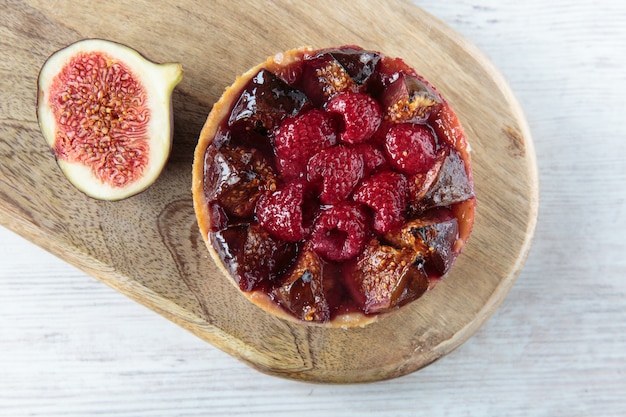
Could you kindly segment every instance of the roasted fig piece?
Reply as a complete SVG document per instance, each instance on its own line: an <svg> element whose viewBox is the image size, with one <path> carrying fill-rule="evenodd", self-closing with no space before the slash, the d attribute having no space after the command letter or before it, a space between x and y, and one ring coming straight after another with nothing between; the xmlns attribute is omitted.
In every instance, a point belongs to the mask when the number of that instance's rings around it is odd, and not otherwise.
<svg viewBox="0 0 626 417"><path fill-rule="evenodd" d="M348 91L357 92L360 88L359 84L352 78L348 72L334 56L330 53L322 53L304 62L302 74L298 84L307 95L314 105L318 106L322 105L337 93Z"/></svg>
<svg viewBox="0 0 626 417"><path fill-rule="evenodd" d="M372 76L376 71L381 58L380 54L372 51L366 51L358 48L350 47L338 49L328 51L345 69L355 82L361 85L366 85L371 80Z"/></svg>
<svg viewBox="0 0 626 417"><path fill-rule="evenodd" d="M432 111L440 108L442 103L438 94L426 83L417 77L405 74L401 74L398 79L391 83L384 91L380 99L385 116L389 120L396 123L424 123L429 117Z"/></svg>
<svg viewBox="0 0 626 417"><path fill-rule="evenodd" d="M327 300L324 276L324 264L318 255L312 250L307 248L300 254L296 263L291 270L282 284L272 292L273 296L282 307L289 311L302 320L307 321L324 322L330 320L330 308Z"/></svg>
<svg viewBox="0 0 626 417"><path fill-rule="evenodd" d="M411 248L407 247L399 248L380 244L378 240L372 239L355 261L347 265L344 272L346 285L355 299L361 304L365 313L377 313L388 311L396 306L413 278L414 274L423 274L419 266L413 268L414 263L418 260L416 252Z"/></svg>
<svg viewBox="0 0 626 417"><path fill-rule="evenodd" d="M257 149L248 149L241 147L233 147L226 145L207 154L205 164L205 176L210 180L206 182L206 194L209 201L217 201L228 215L243 218L248 218L253 216L257 200L266 191L272 191L276 189L276 176L271 165L263 155Z"/></svg>
<svg viewBox="0 0 626 417"><path fill-rule="evenodd" d="M296 246L271 237L272 236L256 223L234 225L220 231L210 233L210 238L217 253L226 267L237 279L237 284L242 291L250 291L261 288L267 289L272 287L278 275L286 270L297 250Z"/></svg>
<svg viewBox="0 0 626 417"><path fill-rule="evenodd" d="M266 70L262 69L254 76L243 90L230 115L228 125L234 129L238 126L240 130L254 130L264 135L279 125L280 121L288 116L295 116L308 102L308 98L303 92L291 87L274 74Z"/></svg>
<svg viewBox="0 0 626 417"><path fill-rule="evenodd" d="M385 234L385 239L396 247L413 249L419 262L423 264L425 270L435 277L440 277L447 273L458 254L453 251L458 238L458 221L452 212L447 209L435 209L424 214L419 218L407 222L399 229Z"/></svg>
<svg viewBox="0 0 626 417"><path fill-rule="evenodd" d="M473 184L467 172L465 164L459 153L452 149L448 149L441 152L435 165L436 175L433 171L430 176L426 175L424 178L433 182L429 184L425 183L417 194L418 199L415 202L415 206L422 210L429 208L448 206L474 197Z"/></svg>

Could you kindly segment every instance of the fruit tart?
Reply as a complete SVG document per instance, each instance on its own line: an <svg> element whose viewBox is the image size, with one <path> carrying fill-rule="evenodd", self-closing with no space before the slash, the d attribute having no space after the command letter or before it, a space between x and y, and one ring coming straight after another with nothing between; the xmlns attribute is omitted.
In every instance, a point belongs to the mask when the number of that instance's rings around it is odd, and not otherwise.
<svg viewBox="0 0 626 417"><path fill-rule="evenodd" d="M301 322L343 326L364 325L421 297L449 272L470 235L474 219L475 201L469 147L456 114L436 89L401 59L353 46L322 49L301 48L277 54L238 77L215 104L201 132L194 156L192 192L199 229L215 262L232 283L255 304L276 315Z"/></svg>

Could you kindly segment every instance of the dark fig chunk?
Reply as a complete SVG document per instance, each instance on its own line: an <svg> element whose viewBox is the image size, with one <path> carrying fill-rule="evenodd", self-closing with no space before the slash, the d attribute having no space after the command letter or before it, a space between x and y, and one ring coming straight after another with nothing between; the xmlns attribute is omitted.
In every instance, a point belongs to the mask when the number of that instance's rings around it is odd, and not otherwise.
<svg viewBox="0 0 626 417"><path fill-rule="evenodd" d="M228 122L229 126L234 127L238 125L239 129L253 130L264 135L279 125L280 121L286 117L295 115L307 104L308 99L304 93L290 86L268 70L262 69L252 78L242 92L231 113Z"/></svg>
<svg viewBox="0 0 626 417"><path fill-rule="evenodd" d="M420 260L418 259L409 270L407 280L408 281L404 291L400 296L397 302L398 307L399 306L403 305L420 297L430 289L431 279L429 276Z"/></svg>
<svg viewBox="0 0 626 417"><path fill-rule="evenodd" d="M220 258L223 264L237 283L238 285L243 278L239 274L240 266L243 270L243 247L247 237L248 224L230 225L225 229L214 232L209 232L208 237L213 247Z"/></svg>
<svg viewBox="0 0 626 417"><path fill-rule="evenodd" d="M380 61L378 68L373 94L375 93L379 95L382 91L384 89L404 74L411 76L417 77L417 74L414 69L407 65L405 61L401 58L394 58L386 57Z"/></svg>
<svg viewBox="0 0 626 417"><path fill-rule="evenodd" d="M227 227L229 221L228 216L225 212L223 208L218 202L214 201L208 203L208 208L210 215L210 231L216 231L221 230Z"/></svg>
<svg viewBox="0 0 626 417"><path fill-rule="evenodd" d="M378 240L372 239L365 247L359 256L344 267L344 276L346 285L354 298L361 306L365 313L378 313L390 310L399 305L403 295L416 274L422 274L418 267L413 266L417 259L415 251L410 247L397 248L381 244Z"/></svg>
<svg viewBox="0 0 626 417"><path fill-rule="evenodd" d="M426 271L436 277L441 277L450 269L457 255L453 250L458 237L458 220L449 209L434 209L425 213L420 218L409 221L398 230L386 234L384 238L396 247L413 249Z"/></svg>
<svg viewBox="0 0 626 417"><path fill-rule="evenodd" d="M441 207L464 201L470 198L474 197L473 185L471 180L467 173L465 163L457 151L450 149L438 157L439 161L435 163L434 168L438 171L429 188L423 193L423 197L417 202L416 207L421 210L434 207Z"/></svg>
<svg viewBox="0 0 626 417"><path fill-rule="evenodd" d="M266 158L258 150L224 145L219 150L214 148L205 155L205 193L209 201L217 201L228 215L244 218L251 217L254 213L255 205L259 197L266 191L270 191L276 189L276 176L272 167Z"/></svg>
<svg viewBox="0 0 626 417"><path fill-rule="evenodd" d="M429 123L433 128L436 133L438 140L440 144L446 144L450 147L459 151L466 152L467 144L464 130L457 115L446 102L435 111L431 112ZM469 159L469 157L464 152L463 156Z"/></svg>
<svg viewBox="0 0 626 417"><path fill-rule="evenodd" d="M324 271L325 265L317 254L313 251L309 249L305 249L299 256L291 271L286 274L287 275L281 286L272 291L272 295L279 305L304 321L325 322L330 319L330 309L326 294L327 290L325 286L330 283L324 280Z"/></svg>
<svg viewBox="0 0 626 417"><path fill-rule="evenodd" d="M270 287L280 274L284 272L289 266L290 260L295 256L297 249L296 245L287 243L271 237L265 230L255 223L234 225L220 231L208 234L212 243L223 263L230 272L242 291L250 291L262 288L266 289Z"/></svg>
<svg viewBox="0 0 626 417"><path fill-rule="evenodd" d="M384 114L387 119L393 122L400 123L423 123L427 121L432 111L438 109L442 103L440 96L426 83L417 77L400 73L398 79L392 82L383 92L380 99Z"/></svg>
<svg viewBox="0 0 626 417"><path fill-rule="evenodd" d="M337 59L331 53L323 53L303 62L303 71L299 83L299 87L309 98L315 106L321 106L337 93L348 91L358 92L360 86L350 75Z"/></svg>
<svg viewBox="0 0 626 417"><path fill-rule="evenodd" d="M376 72L381 56L376 52L353 48L343 48L329 51L336 60L343 66L354 81L361 85L365 85Z"/></svg>

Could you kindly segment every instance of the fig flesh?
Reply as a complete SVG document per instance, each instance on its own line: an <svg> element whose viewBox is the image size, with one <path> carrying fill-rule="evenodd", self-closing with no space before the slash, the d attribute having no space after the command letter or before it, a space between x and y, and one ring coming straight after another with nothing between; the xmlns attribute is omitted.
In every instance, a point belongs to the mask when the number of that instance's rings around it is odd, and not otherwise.
<svg viewBox="0 0 626 417"><path fill-rule="evenodd" d="M37 116L43 136L53 152L60 168L71 183L88 196L102 200L120 200L139 193L154 183L163 169L170 154L173 136L172 91L182 79L182 66L177 63L158 64L148 60L136 51L124 45L107 40L85 39L72 44L56 52L47 59L38 75Z"/></svg>

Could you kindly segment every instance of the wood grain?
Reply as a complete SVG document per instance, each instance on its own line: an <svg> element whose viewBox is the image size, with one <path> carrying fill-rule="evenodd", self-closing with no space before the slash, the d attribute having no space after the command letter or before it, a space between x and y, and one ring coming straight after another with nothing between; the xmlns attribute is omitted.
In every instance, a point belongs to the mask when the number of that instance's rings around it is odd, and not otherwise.
<svg viewBox="0 0 626 417"><path fill-rule="evenodd" d="M389 7L369 13L369 2L355 2L338 9L330 2L311 4L237 2L216 2L208 9L186 2L156 6L137 1L130 6L115 1L98 4L97 13L87 4L33 2L2 4L0 56L5 57L0 79L3 94L0 129L0 223L259 370L281 376L312 381L347 382L380 380L410 373L450 352L474 333L493 312L505 296L524 263L534 230L538 203L537 176L534 149L526 121L506 82L479 51L430 15L403 1L391 1ZM322 329L291 324L261 313L220 276L206 253L196 227L191 202L191 161L197 136L212 104L235 76L274 53L304 44L320 47L347 43L357 44L403 58L440 89L459 114L472 146L478 208L474 234L451 275L427 297L380 322L360 330ZM94 201L75 190L60 173L40 134L34 115L35 85L38 70L48 55L58 48L83 37L100 37L126 43L157 61L181 61L186 76L174 95L175 131L173 153L164 172L154 186L140 195L118 203Z"/></svg>
<svg viewBox="0 0 626 417"><path fill-rule="evenodd" d="M626 277L626 239L626 144L622 120L626 101L626 46L626 3L620 0L570 0L510 2L491 0L414 0L416 4L445 21L486 53L503 73L524 108L534 137L541 184L540 212L534 243L525 265L509 294L487 323L462 346L419 372L384 382L354 385L306 384L262 374L50 254L7 229L0 226L0 415L61 417L105 415L118 417L161 416L284 416L317 417L322 414L349 417L407 416L622 417L626 414ZM8 108L23 105L28 115L31 104L11 100L4 71L0 80L0 120ZM0 45L11 36L0 11ZM10 67L12 61L1 54L0 69Z"/></svg>

